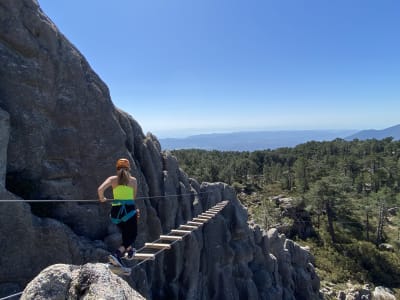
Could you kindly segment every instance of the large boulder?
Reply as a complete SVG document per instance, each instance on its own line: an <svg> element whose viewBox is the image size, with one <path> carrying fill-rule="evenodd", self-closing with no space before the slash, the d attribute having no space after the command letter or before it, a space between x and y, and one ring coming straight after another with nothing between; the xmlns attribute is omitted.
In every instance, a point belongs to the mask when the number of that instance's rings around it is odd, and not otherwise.
<svg viewBox="0 0 400 300"><path fill-rule="evenodd" d="M395 300L396 298L393 294L391 290L385 287L379 286L377 287L376 287L372 293L372 299L375 300Z"/></svg>
<svg viewBox="0 0 400 300"><path fill-rule="evenodd" d="M138 300L145 299L138 293L129 286L130 285L113 273L103 264L86 264L82 266L78 266L61 264L57 264L47 268L34 278L25 289L20 300L32 300L30 299L43 300L49 299L56 300L62 300L66 299L75 300L86 300L105 299L109 300L113 299L118 300L122 299L131 300Z"/></svg>

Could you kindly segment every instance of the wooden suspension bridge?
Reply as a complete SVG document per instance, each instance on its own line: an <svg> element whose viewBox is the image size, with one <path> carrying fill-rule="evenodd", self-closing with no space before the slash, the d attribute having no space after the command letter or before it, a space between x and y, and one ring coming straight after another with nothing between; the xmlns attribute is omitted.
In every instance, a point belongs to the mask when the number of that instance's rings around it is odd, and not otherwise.
<svg viewBox="0 0 400 300"><path fill-rule="evenodd" d="M145 243L143 247L137 250L132 260L141 261L130 267L114 264L108 264L109 269L116 274L129 276L132 270L148 260L155 260L157 255L166 250L170 250L172 245L183 240L184 237L191 234L196 230L214 218L228 203L228 201L221 201L206 211L184 224L180 225L177 229L172 229L167 235L160 235L158 239L149 243Z"/></svg>

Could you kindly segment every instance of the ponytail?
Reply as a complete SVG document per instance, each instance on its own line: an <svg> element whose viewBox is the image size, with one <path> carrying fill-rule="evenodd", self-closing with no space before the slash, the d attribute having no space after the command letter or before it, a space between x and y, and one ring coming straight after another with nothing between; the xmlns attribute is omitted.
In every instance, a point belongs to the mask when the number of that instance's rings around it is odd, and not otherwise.
<svg viewBox="0 0 400 300"><path fill-rule="evenodd" d="M130 178L130 174L128 170L124 168L122 168L117 171L118 183L118 185L128 185Z"/></svg>

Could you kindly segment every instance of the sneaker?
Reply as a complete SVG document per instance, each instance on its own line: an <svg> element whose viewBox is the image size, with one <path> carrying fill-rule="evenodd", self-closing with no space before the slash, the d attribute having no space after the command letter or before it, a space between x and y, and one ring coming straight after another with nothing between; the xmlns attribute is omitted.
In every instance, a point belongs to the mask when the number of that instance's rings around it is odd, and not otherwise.
<svg viewBox="0 0 400 300"><path fill-rule="evenodd" d="M136 251L136 249L135 248L131 248L131 249L127 251L127 256L125 257L129 260L132 260L134 258Z"/></svg>
<svg viewBox="0 0 400 300"><path fill-rule="evenodd" d="M121 261L122 255L122 254L118 249L111 255L109 255L109 259L112 264L119 267L123 266L122 259Z"/></svg>

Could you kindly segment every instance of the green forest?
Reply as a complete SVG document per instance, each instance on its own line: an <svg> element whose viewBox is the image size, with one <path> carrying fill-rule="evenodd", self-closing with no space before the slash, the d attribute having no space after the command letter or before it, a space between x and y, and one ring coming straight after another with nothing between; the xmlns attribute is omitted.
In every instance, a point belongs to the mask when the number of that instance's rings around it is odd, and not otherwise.
<svg viewBox="0 0 400 300"><path fill-rule="evenodd" d="M239 200L247 207L251 218L265 230L274 227L283 228L286 235L303 246L309 246L316 259L316 268L323 284L327 282L339 285L350 281L356 284L382 285L399 291L400 283L400 259L398 254L400 247L400 142L389 138L381 140L359 140L347 141L340 139L327 142L317 142L313 141L291 148L246 152L232 152L210 151L193 149L172 151L184 172L199 181L216 182L220 181L232 185L237 191ZM288 210L277 202L278 197L290 199L290 207L295 206L294 213L284 213ZM308 234L302 234L294 229L308 227Z"/></svg>

